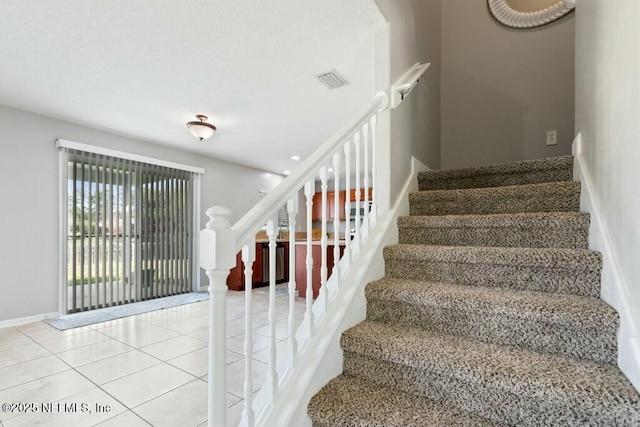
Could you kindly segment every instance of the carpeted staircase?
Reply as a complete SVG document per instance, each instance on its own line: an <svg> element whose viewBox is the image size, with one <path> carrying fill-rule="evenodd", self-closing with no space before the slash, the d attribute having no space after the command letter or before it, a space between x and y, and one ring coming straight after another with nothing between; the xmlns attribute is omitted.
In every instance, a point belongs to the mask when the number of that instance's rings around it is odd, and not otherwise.
<svg viewBox="0 0 640 427"><path fill-rule="evenodd" d="M410 195L410 216L398 220L400 244L385 248L386 277L367 286L367 320L345 332L341 341L344 352L344 373L327 384L310 402L307 410L315 427L522 426L640 426L640 396L616 366L617 313L599 298L602 261L600 254L588 250L589 215L579 212L580 183L572 182L573 157L561 157L474 168L425 172L418 176L420 191Z"/></svg>

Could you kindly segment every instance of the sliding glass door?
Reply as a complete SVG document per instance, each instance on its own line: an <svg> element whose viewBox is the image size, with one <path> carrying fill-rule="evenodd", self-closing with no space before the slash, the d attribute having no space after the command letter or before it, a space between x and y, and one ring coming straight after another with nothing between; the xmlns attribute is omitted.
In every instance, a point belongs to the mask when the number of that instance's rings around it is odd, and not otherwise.
<svg viewBox="0 0 640 427"><path fill-rule="evenodd" d="M67 194L66 313L78 312L192 291L193 251L193 173L164 167L72 150L67 150Z"/></svg>

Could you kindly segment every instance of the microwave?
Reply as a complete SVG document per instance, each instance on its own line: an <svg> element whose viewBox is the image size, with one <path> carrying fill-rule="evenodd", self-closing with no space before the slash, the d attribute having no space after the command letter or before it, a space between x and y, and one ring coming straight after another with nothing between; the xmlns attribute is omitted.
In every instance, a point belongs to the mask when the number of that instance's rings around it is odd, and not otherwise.
<svg viewBox="0 0 640 427"><path fill-rule="evenodd" d="M371 209L371 201L367 202L361 201L360 204L360 218L363 219L366 213L367 214ZM356 202L350 202L349 217L350 220L355 220L357 215L357 207Z"/></svg>

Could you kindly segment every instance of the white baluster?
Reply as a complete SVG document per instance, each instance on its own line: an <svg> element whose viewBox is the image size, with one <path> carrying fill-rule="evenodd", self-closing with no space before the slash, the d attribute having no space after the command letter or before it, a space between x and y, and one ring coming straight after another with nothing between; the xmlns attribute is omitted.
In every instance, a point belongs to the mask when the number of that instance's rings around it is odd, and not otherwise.
<svg viewBox="0 0 640 427"><path fill-rule="evenodd" d="M328 306L329 293L326 285L328 272L327 263L327 181L328 175L326 167L324 166L320 168L319 174L321 182L322 198L322 202L321 206L322 210L322 226L321 233L322 231L321 242L321 290L325 303L325 310Z"/></svg>
<svg viewBox="0 0 640 427"><path fill-rule="evenodd" d="M369 161L368 156L369 148L369 130L368 123L364 123L362 130L363 132L364 148L364 185L364 206L365 208L363 222L363 234L362 238L365 239L368 237L369 229L369 219L368 221L369 213Z"/></svg>
<svg viewBox="0 0 640 427"><path fill-rule="evenodd" d="M289 369L295 369L297 356L297 343L295 335L296 330L295 319L295 303L296 281L296 244L295 246L296 238L296 223L295 219L298 212L297 200L293 198L287 202L287 208L289 223L289 283L288 287L289 293L289 313L288 322L289 338L290 362Z"/></svg>
<svg viewBox="0 0 640 427"><path fill-rule="evenodd" d="M345 268L345 274L349 269L350 253L351 239L350 232L351 228L350 207L351 202L350 187L351 151L351 145L349 140L344 144L345 162L345 221L346 225L345 234L345 251L344 262L346 263Z"/></svg>
<svg viewBox="0 0 640 427"><path fill-rule="evenodd" d="M372 164L371 168L372 184L372 196L371 209L369 217L370 226L372 226L376 223L377 219L377 200L376 193L377 189L376 184L376 171L375 167L376 163L377 139L377 117L374 113L370 120L371 128L372 152Z"/></svg>
<svg viewBox="0 0 640 427"><path fill-rule="evenodd" d="M269 403L273 405L277 391L278 379L276 368L276 244L276 220L269 220L267 223L267 233L269 240L269 308L268 315L270 326L270 335L268 375L267 388Z"/></svg>
<svg viewBox="0 0 640 427"><path fill-rule="evenodd" d="M332 277L335 277L336 290L338 289L340 280L339 259L340 261L340 249L339 245L340 233L339 229L340 223L339 217L341 207L339 201L340 199L339 194L339 167L340 153L336 152L333 156L334 182L334 244L333 253L334 257L333 266Z"/></svg>
<svg viewBox="0 0 640 427"><path fill-rule="evenodd" d="M355 166L356 170L356 189L355 194L356 202L355 200L356 208L355 228L356 230L356 241L354 245L353 245L356 249L352 255L356 256L359 251L359 246L361 235L360 236L361 222L361 185L360 178L361 174L360 155L360 134L358 131L354 136L356 162Z"/></svg>
<svg viewBox="0 0 640 427"><path fill-rule="evenodd" d="M207 223L205 229L200 232L200 266L205 269L210 283L209 289L210 297L209 346L209 354L208 371L209 375L208 388L208 427L226 427L226 296L227 288L226 281L231 268L235 265L236 256L235 251L235 239L229 221L230 211L223 207L217 206L207 209L206 214L210 219Z"/></svg>
<svg viewBox="0 0 640 427"><path fill-rule="evenodd" d="M307 224L306 265L306 307L305 316L307 320L308 329L307 331L310 338L313 331L314 323L312 308L313 300L312 277L313 262L312 255L312 217L314 186L313 179L305 184L305 191L307 211Z"/></svg>
<svg viewBox="0 0 640 427"><path fill-rule="evenodd" d="M251 239L242 249L242 258L244 266L245 300L245 341L244 345L245 367L244 398L244 410L242 416L243 425L249 427L253 427L255 422L255 415L252 406L253 398L252 387L252 332L252 293L253 265L256 256L255 245L255 239Z"/></svg>

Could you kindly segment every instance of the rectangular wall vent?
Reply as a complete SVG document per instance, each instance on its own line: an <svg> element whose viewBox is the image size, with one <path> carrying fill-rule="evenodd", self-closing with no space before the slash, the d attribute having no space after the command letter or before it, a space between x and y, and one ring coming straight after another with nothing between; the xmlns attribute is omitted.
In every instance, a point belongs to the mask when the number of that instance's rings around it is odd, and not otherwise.
<svg viewBox="0 0 640 427"><path fill-rule="evenodd" d="M326 72L316 75L316 78L330 89L334 89L345 86L349 83L334 70Z"/></svg>

